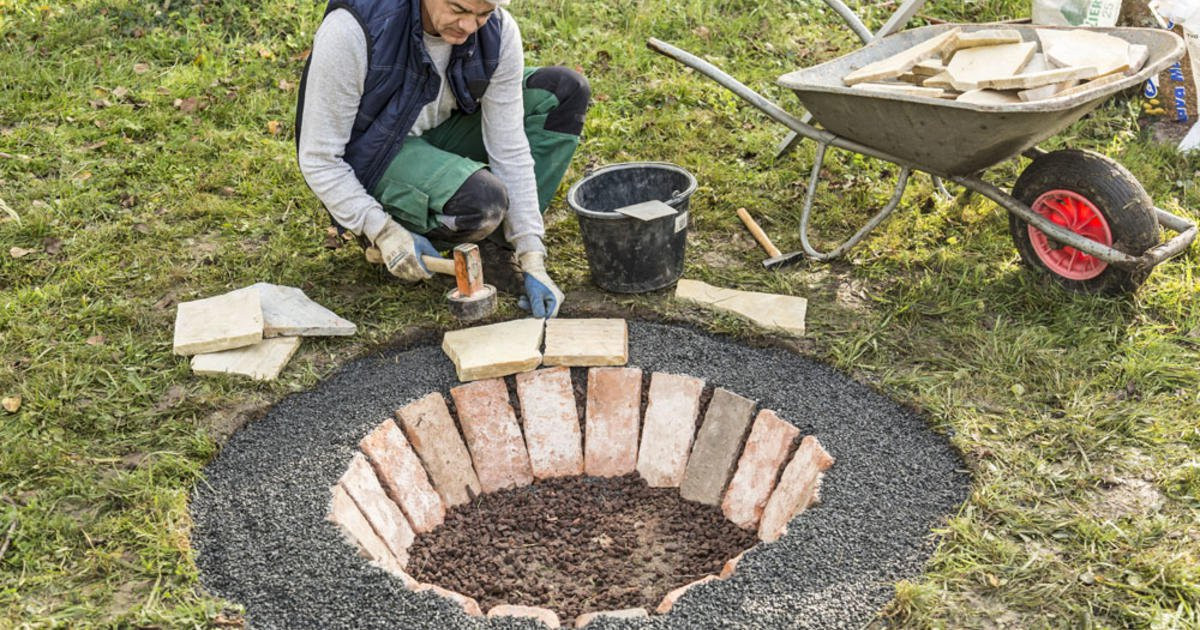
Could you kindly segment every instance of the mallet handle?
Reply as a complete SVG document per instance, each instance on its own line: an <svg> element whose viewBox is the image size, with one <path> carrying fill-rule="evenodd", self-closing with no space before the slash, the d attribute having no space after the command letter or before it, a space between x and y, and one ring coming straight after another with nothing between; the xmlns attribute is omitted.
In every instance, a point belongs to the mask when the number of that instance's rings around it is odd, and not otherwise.
<svg viewBox="0 0 1200 630"><path fill-rule="evenodd" d="M771 259L782 255L779 249L773 244L769 238L753 218L749 214L745 208L738 208L736 212L739 217L757 241L763 248Z"/></svg>
<svg viewBox="0 0 1200 630"><path fill-rule="evenodd" d="M444 258L422 255L422 261L430 272L448 275L455 275L455 265L453 260Z"/></svg>

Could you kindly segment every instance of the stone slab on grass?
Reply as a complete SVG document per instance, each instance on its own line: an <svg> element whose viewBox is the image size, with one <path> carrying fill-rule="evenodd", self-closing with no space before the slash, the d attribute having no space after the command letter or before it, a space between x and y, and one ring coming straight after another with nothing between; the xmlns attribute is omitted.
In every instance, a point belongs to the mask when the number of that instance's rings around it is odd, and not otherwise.
<svg viewBox="0 0 1200 630"><path fill-rule="evenodd" d="M529 371L536 368L542 361L541 347L545 320L528 318L446 332L443 338L442 349L454 363L459 380L464 382L504 376Z"/></svg>
<svg viewBox="0 0 1200 630"><path fill-rule="evenodd" d="M578 367L621 366L628 362L628 331L625 319L571 319L551 318L546 323L543 364L547 366L574 366Z"/></svg>
<svg viewBox="0 0 1200 630"><path fill-rule="evenodd" d="M414 534L406 518L398 507L387 495L366 458L361 452L356 452L349 466L339 482L362 512L374 530L384 542L402 568L407 565L409 548L414 540Z"/></svg>
<svg viewBox="0 0 1200 630"><path fill-rule="evenodd" d="M792 459L784 470L777 486L772 493L764 509L759 526L758 537L765 542L773 542L785 533L788 522L813 504L818 499L821 477L824 471L833 465L834 459L821 445L815 437L810 435L804 437Z"/></svg>
<svg viewBox="0 0 1200 630"><path fill-rule="evenodd" d="M217 352L256 344L263 339L263 317L258 290L247 287L220 295L178 304L174 329L173 352L178 355L190 356L195 354Z"/></svg>
<svg viewBox="0 0 1200 630"><path fill-rule="evenodd" d="M587 398L585 416L585 471L587 475L608 477L625 475L636 471L641 408L642 370L635 368L591 368L588 373Z"/></svg>
<svg viewBox="0 0 1200 630"><path fill-rule="evenodd" d="M255 380L275 380L298 349L302 341L300 337L280 337L282 338L265 339L253 345L217 352L198 354L193 356L190 363L192 371L197 374L237 374L247 376Z"/></svg>
<svg viewBox="0 0 1200 630"><path fill-rule="evenodd" d="M431 484L418 456L393 420L387 419L360 441L360 448L366 454L387 494L401 508L416 534L428 532L444 522L445 510L442 500Z"/></svg>
<svg viewBox="0 0 1200 630"><path fill-rule="evenodd" d="M452 388L450 392L456 406L461 427L483 492L493 492L504 488L524 486L532 482L532 473L528 453L514 412L510 404L507 386L502 379L487 379Z"/></svg>
<svg viewBox="0 0 1200 630"><path fill-rule="evenodd" d="M644 608L629 608L627 609L600 611L585 613L576 617L574 623L574 628L583 628L593 621L602 617L614 619L634 619L645 618L649 616L648 611Z"/></svg>
<svg viewBox="0 0 1200 630"><path fill-rule="evenodd" d="M487 613L487 618L504 617L516 617L534 619L553 629L562 627L557 613L549 609L540 607L519 605L500 604L492 607Z"/></svg>
<svg viewBox="0 0 1200 630"><path fill-rule="evenodd" d="M728 520L742 528L754 529L759 521L763 510L774 487L777 475L800 431L794 426L778 418L774 411L764 409L758 413L732 479L722 502L722 511Z"/></svg>
<svg viewBox="0 0 1200 630"><path fill-rule="evenodd" d="M719 507L727 483L735 467L740 447L754 414L756 402L722 388L716 388L709 404L690 456L680 491L681 498Z"/></svg>
<svg viewBox="0 0 1200 630"><path fill-rule="evenodd" d="M584 469L581 430L569 367L558 367L542 369L517 375L516 381L525 441L533 476L538 479L581 475Z"/></svg>
<svg viewBox="0 0 1200 630"><path fill-rule="evenodd" d="M651 487L678 487L683 479L695 431L704 381L693 376L657 373L652 374L636 470Z"/></svg>
<svg viewBox="0 0 1200 630"><path fill-rule="evenodd" d="M420 584L414 589L414 592L429 592L458 604L467 615L478 617L483 615L482 611L477 601L473 598L437 585L429 584Z"/></svg>
<svg viewBox="0 0 1200 630"><path fill-rule="evenodd" d="M703 584L719 579L718 575L708 575L700 579L677 588L669 592L663 599L656 608L655 612L659 614L666 614L682 596L694 587Z"/></svg>
<svg viewBox="0 0 1200 630"><path fill-rule="evenodd" d="M406 583L411 583L412 579L400 569L400 564L384 542L376 533L353 500L341 485L334 485L331 491L332 500L328 519L337 525L347 537L349 542L359 548L359 553L386 570L396 573L403 579L407 578Z"/></svg>
<svg viewBox="0 0 1200 630"><path fill-rule="evenodd" d="M746 318L758 325L768 329L796 336L804 336L807 300L801 297L745 291L715 287L699 281L683 279L678 282L675 297L698 305L736 314Z"/></svg>
<svg viewBox="0 0 1200 630"><path fill-rule="evenodd" d="M356 334L356 325L338 316L327 308L312 300L299 288L260 282L251 286L258 290L263 316L263 338L270 338L280 336L347 336Z"/></svg>
<svg viewBox="0 0 1200 630"><path fill-rule="evenodd" d="M407 439L419 456L445 506L452 507L466 503L482 492L480 484L467 449L450 414L442 394L434 392L408 404L395 412L403 427Z"/></svg>

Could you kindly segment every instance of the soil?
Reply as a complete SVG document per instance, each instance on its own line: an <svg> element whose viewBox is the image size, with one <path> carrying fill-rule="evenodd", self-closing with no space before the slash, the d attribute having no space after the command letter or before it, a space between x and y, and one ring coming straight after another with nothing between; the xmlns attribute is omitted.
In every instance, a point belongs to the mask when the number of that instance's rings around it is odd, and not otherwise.
<svg viewBox="0 0 1200 630"><path fill-rule="evenodd" d="M449 510L444 525L418 537L410 550L409 573L420 582L435 584L474 597L484 610L501 603L548 607L567 620L585 612L641 607L652 611L670 590L720 571L726 561L757 543L754 532L740 529L725 519L718 508L682 500L676 488L650 488L637 474L614 478L574 477L539 481L530 486L480 495L473 503Z"/></svg>

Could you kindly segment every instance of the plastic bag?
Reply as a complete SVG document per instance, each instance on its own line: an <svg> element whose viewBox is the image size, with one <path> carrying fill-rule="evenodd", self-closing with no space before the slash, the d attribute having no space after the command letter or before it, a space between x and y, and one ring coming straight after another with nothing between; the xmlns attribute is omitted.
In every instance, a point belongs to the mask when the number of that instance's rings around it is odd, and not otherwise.
<svg viewBox="0 0 1200 630"><path fill-rule="evenodd" d="M1121 0L1033 0L1032 11L1032 23L1039 25L1062 26L1097 26L1110 27L1115 25L1121 8ZM1188 0L1172 0L1176 2L1188 2Z"/></svg>

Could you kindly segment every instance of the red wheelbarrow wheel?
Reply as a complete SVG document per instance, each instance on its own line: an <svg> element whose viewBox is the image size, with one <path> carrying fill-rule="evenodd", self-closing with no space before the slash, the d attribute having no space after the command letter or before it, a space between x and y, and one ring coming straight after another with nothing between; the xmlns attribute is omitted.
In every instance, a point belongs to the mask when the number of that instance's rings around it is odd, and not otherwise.
<svg viewBox="0 0 1200 630"><path fill-rule="evenodd" d="M1159 229L1151 199L1134 176L1120 164L1099 154L1077 150L1061 150L1038 157L1021 174L1013 190L1014 197L1051 221L1087 238L1132 255L1140 255L1159 242ZM1147 277L1150 270L1128 271L1056 241L1011 213L1009 219L1010 233L1024 263L1036 271L1048 275L1067 289L1078 292L1116 294L1134 291Z"/></svg>

